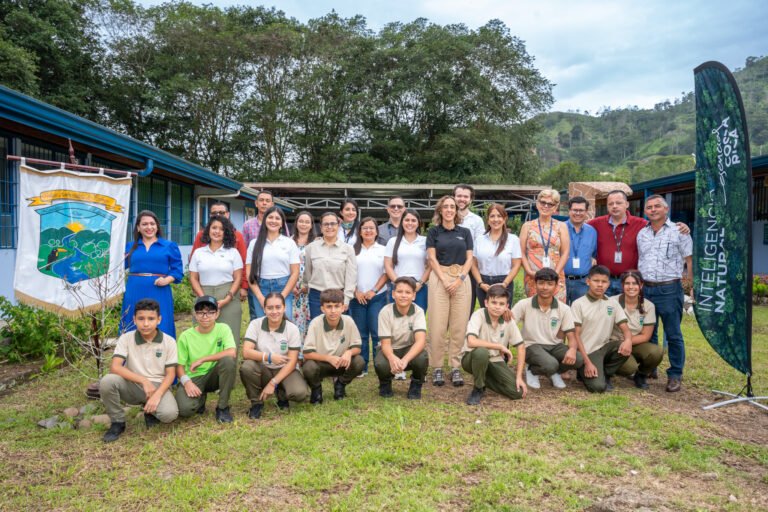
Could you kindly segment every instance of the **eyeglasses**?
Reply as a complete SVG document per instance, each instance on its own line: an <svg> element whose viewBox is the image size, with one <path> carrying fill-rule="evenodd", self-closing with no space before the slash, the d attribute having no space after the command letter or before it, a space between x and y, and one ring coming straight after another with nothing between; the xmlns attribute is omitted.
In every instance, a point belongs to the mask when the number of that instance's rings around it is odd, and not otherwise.
<svg viewBox="0 0 768 512"><path fill-rule="evenodd" d="M206 310L202 310L200 311L195 311L196 316L202 317L203 318L212 317L216 315L217 311Z"/></svg>
<svg viewBox="0 0 768 512"><path fill-rule="evenodd" d="M544 207L549 208L555 207L558 203L553 203L539 200L538 202L539 204L540 205Z"/></svg>
<svg viewBox="0 0 768 512"><path fill-rule="evenodd" d="M374 226L365 226L361 228L361 231L375 231L376 229L376 227Z"/></svg>
<svg viewBox="0 0 768 512"><path fill-rule="evenodd" d="M404 209L405 207L405 205L389 205L388 207L391 209L395 210Z"/></svg>
<svg viewBox="0 0 768 512"><path fill-rule="evenodd" d="M225 216L227 212L225 211L211 211L209 214L210 217L219 216Z"/></svg>
<svg viewBox="0 0 768 512"><path fill-rule="evenodd" d="M571 209L570 212L574 214L584 214L588 211L584 209Z"/></svg>
<svg viewBox="0 0 768 512"><path fill-rule="evenodd" d="M338 222L326 222L321 224L321 226L324 228L333 228L338 226L339 225Z"/></svg>

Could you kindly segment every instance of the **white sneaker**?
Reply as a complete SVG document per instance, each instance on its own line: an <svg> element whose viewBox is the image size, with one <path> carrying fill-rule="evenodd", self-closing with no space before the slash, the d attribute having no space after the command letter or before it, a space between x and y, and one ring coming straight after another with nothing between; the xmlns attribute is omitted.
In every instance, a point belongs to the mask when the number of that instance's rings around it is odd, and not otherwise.
<svg viewBox="0 0 768 512"><path fill-rule="evenodd" d="M527 386L533 389L538 389L541 387L539 377L531 373L531 371L526 367L526 380Z"/></svg>
<svg viewBox="0 0 768 512"><path fill-rule="evenodd" d="M398 380L402 381L406 380L406 372L402 372L395 374L394 379L394 380Z"/></svg>
<svg viewBox="0 0 768 512"><path fill-rule="evenodd" d="M558 389L565 389L566 385L561 376L559 373L555 373L549 376L553 386Z"/></svg>

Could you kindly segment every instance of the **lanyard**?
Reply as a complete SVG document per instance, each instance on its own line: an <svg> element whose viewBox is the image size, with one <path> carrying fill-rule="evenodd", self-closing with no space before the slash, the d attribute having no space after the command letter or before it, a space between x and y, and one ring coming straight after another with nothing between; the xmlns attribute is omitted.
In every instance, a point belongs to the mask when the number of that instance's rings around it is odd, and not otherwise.
<svg viewBox="0 0 768 512"><path fill-rule="evenodd" d="M554 222L550 218L550 227L549 234L545 245L544 240L543 232L539 218L537 219L540 235L542 239L542 245L544 249L544 253L545 257L549 257L549 248L551 244L552 231Z"/></svg>
<svg viewBox="0 0 768 512"><path fill-rule="evenodd" d="M612 226L613 230L613 235L616 245L616 252L621 252L621 246L624 235L628 224L625 222L623 225L620 237L617 238L616 233L617 227L620 227L618 226Z"/></svg>
<svg viewBox="0 0 768 512"><path fill-rule="evenodd" d="M575 243L571 244L570 250L572 258L578 257L582 239L584 231L584 226L581 227L581 231L577 233L574 226L572 224L570 230L573 234L571 238L573 239Z"/></svg>

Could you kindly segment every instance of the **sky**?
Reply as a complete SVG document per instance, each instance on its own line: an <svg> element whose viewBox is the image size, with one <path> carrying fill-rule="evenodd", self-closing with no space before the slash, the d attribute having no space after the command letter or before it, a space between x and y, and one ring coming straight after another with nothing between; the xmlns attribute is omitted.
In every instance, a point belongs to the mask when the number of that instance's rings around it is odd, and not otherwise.
<svg viewBox="0 0 768 512"><path fill-rule="evenodd" d="M244 0L191 0L196 4L211 4L223 7L242 4L272 6L303 22L335 10L341 17L364 16L370 29L376 31L392 21L409 22L421 17L441 25L461 23L474 30L492 19L501 19L514 35L523 40L536 68L554 84L554 111L577 110L594 114L603 107L618 108L630 106L649 108L665 100L672 100L693 89L693 69L701 63L712 60L719 61L732 70L743 66L747 57L768 55L768 0L471 0L357 0L276 0L261 2L248 2ZM162 3L154 0L138 0L144 6Z"/></svg>

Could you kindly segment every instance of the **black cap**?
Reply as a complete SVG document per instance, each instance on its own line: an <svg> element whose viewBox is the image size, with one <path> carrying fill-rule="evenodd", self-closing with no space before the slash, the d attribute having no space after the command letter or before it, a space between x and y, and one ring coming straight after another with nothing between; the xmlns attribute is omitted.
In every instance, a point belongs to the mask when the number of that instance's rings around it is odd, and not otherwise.
<svg viewBox="0 0 768 512"><path fill-rule="evenodd" d="M194 305L194 309L197 310L201 309L204 305L215 310L218 310L218 304L216 299L212 296L208 295L205 295L197 298Z"/></svg>

